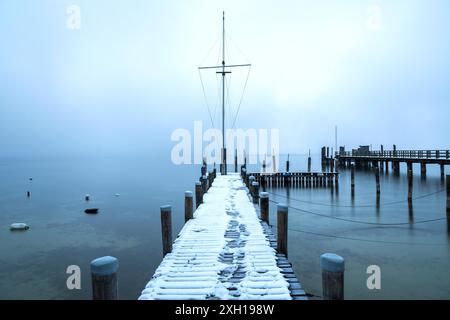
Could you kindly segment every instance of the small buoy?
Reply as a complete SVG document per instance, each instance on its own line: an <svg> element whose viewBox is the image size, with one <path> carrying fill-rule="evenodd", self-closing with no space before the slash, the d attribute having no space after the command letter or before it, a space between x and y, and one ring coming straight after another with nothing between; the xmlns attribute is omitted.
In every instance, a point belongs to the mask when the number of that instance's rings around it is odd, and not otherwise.
<svg viewBox="0 0 450 320"><path fill-rule="evenodd" d="M10 230L13 231L21 231L28 230L29 228L29 226L25 223L12 223L10 227Z"/></svg>
<svg viewBox="0 0 450 320"><path fill-rule="evenodd" d="M116 192L115 197L119 197L120 195L121 194L117 193Z"/></svg>
<svg viewBox="0 0 450 320"><path fill-rule="evenodd" d="M27 197L30 197L30 191L27 191Z"/></svg>
<svg viewBox="0 0 450 320"><path fill-rule="evenodd" d="M90 196L91 195L87 194L85 196L85 201L89 201L90 200Z"/></svg>
<svg viewBox="0 0 450 320"><path fill-rule="evenodd" d="M85 213L90 214L97 214L99 210L98 208L88 208L90 209L86 209L85 212Z"/></svg>
<svg viewBox="0 0 450 320"><path fill-rule="evenodd" d="M34 178L29 178L30 181L34 180L32 179Z"/></svg>

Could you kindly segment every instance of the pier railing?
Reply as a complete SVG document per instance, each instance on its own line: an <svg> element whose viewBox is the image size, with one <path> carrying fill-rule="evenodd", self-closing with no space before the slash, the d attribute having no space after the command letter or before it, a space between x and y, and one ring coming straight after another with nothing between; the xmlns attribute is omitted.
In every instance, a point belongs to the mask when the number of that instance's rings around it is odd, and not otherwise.
<svg viewBox="0 0 450 320"><path fill-rule="evenodd" d="M423 159L450 159L450 150L394 150L372 151L365 151L367 152L352 150L354 151L349 151L339 152L336 154L340 157L344 157L379 158L400 158Z"/></svg>

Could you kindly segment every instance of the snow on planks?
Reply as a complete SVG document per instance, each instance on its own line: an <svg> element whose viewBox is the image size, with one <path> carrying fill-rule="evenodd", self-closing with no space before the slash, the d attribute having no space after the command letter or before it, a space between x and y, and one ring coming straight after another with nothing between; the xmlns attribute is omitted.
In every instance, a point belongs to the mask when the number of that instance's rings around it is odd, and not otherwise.
<svg viewBox="0 0 450 320"><path fill-rule="evenodd" d="M139 298L140 300L155 299L228 299L232 300L243 299L306 299L305 294L293 272L291 265L283 255L277 255L275 238L270 227L259 219L254 206L249 199L246 188L238 174L230 174L226 176L217 176L212 186L204 196L203 202L194 213L194 218L187 222L174 242L172 252L167 254Z"/></svg>

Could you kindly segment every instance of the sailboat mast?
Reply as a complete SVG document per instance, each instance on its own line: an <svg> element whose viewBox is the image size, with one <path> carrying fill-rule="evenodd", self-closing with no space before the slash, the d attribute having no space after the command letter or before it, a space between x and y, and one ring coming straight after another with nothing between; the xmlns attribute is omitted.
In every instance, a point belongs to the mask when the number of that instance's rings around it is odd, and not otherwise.
<svg viewBox="0 0 450 320"><path fill-rule="evenodd" d="M198 70L211 69L216 69L221 71L216 71L216 74L222 74L222 147L221 154L222 152L221 158L220 171L222 175L227 175L227 166L225 138L225 86L225 77L227 73L231 74L231 70L226 71L226 68L246 67L250 67L252 64L243 64L225 65L225 43L226 45L225 36L225 13L223 10L222 35L222 64L215 66L199 67Z"/></svg>
<svg viewBox="0 0 450 320"><path fill-rule="evenodd" d="M222 52L222 58L223 56L222 63L222 144L223 152L225 152L225 15L223 10L223 27Z"/></svg>

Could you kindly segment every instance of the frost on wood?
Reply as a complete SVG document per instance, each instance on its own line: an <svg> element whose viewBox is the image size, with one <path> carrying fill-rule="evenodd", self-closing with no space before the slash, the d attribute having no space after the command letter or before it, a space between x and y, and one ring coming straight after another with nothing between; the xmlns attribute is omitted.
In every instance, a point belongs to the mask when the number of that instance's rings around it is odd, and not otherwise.
<svg viewBox="0 0 450 320"><path fill-rule="evenodd" d="M204 197L204 201L194 213L194 219L189 220L185 225L174 243L172 252L166 255L150 281L142 292L139 300L157 299L291 299L288 282L284 278L277 266L276 253L267 239L253 205L249 200L246 189L238 174L232 174L225 176L217 176L212 186Z"/></svg>

